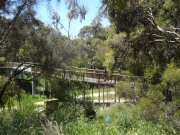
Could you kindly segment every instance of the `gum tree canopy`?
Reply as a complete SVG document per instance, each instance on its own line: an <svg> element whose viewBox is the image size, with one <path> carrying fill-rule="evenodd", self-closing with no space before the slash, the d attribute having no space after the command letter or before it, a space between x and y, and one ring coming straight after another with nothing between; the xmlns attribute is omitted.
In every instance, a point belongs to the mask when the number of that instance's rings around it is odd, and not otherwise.
<svg viewBox="0 0 180 135"><path fill-rule="evenodd" d="M147 63L155 65L159 65L163 68L167 63L174 62L178 62L180 59L180 13L179 15L180 9L180 1L178 0L121 0L102 0L102 4L101 11L107 15L114 26L117 33L126 33L128 41L128 45L132 47L132 52L133 57L141 59L145 57L147 58Z"/></svg>

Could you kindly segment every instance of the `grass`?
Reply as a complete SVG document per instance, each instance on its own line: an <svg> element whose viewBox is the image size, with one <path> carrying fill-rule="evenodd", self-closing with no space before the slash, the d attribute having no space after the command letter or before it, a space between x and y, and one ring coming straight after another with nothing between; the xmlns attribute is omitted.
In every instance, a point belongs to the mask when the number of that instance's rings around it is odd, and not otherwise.
<svg viewBox="0 0 180 135"><path fill-rule="evenodd" d="M0 134L3 135L8 135L6 134L15 135L25 135L23 134L29 135L33 134L40 135L41 126L41 122L43 118L41 113L35 110L36 108L35 103L41 101L45 99L45 97L41 97L37 95L31 96L33 95L30 95L24 94L20 104L16 101L14 101L16 106L15 107L15 108L18 107L18 109L13 109L10 111L0 111Z"/></svg>
<svg viewBox="0 0 180 135"><path fill-rule="evenodd" d="M21 100L19 104L19 101L15 100L14 101L14 105L17 106L22 106L30 103L33 104L38 103L36 102L41 102L47 100L47 97L45 96L36 94L32 95L27 94L23 94Z"/></svg>
<svg viewBox="0 0 180 135"><path fill-rule="evenodd" d="M1 111L0 120L0 134L3 135L9 134L14 135L19 134L36 135L49 134L74 135L176 135L180 134L180 132L171 125L167 123L154 123L150 121L147 121L141 118L137 112L135 106L130 104L122 105L124 104L115 104L110 107L103 109L105 110L99 109L97 112L96 118L92 120L85 118L83 114L83 110L82 106L76 105L78 106L64 104L61 105L56 113L46 117L45 113L36 112L34 109L35 107L34 103L44 100L45 99L39 96L32 97L31 95L24 95L21 105L22 106L19 110L12 112L8 112L4 114ZM110 117L109 122L105 122L108 115Z"/></svg>
<svg viewBox="0 0 180 135"><path fill-rule="evenodd" d="M7 110L11 110L11 111L23 108L24 106L26 109L26 106L34 106L38 107L38 105L36 103L45 101L46 99L47 101L47 97L45 96L36 94L32 95L26 94L22 94L20 99L19 100L16 98L11 98L9 103L4 106L5 107L0 108L0 112L7 112ZM39 105L39 107L44 107L41 105Z"/></svg>
<svg viewBox="0 0 180 135"><path fill-rule="evenodd" d="M64 128L66 134L69 135L73 134L74 135L171 135L179 134L180 133L171 126L166 123L162 124L158 124L146 121L140 118L138 114L134 111L134 106L128 105L130 106L120 105L115 105L103 111L102 110L97 112L97 117L93 121L89 121L89 120L82 117L77 120L76 122L68 123ZM107 115L110 116L110 122L106 124L105 119Z"/></svg>

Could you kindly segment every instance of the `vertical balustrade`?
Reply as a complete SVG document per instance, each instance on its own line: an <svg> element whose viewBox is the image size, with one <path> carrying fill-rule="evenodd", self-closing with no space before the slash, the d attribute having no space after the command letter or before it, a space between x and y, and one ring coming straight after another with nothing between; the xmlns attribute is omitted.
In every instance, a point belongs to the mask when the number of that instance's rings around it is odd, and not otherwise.
<svg viewBox="0 0 180 135"><path fill-rule="evenodd" d="M116 104L116 89L114 88L115 93L114 97L114 101Z"/></svg>
<svg viewBox="0 0 180 135"><path fill-rule="evenodd" d="M35 93L35 86L33 73L31 71L32 84L32 95L36 94Z"/></svg>
<svg viewBox="0 0 180 135"><path fill-rule="evenodd" d="M99 104L100 102L100 87L99 89Z"/></svg>
<svg viewBox="0 0 180 135"><path fill-rule="evenodd" d="M103 87L103 105L104 103L104 85Z"/></svg>
<svg viewBox="0 0 180 135"><path fill-rule="evenodd" d="M86 94L85 87L83 89L83 93L84 105L85 105L86 98Z"/></svg>
<svg viewBox="0 0 180 135"><path fill-rule="evenodd" d="M92 101L94 101L93 92L94 88L92 86Z"/></svg>
<svg viewBox="0 0 180 135"><path fill-rule="evenodd" d="M106 94L107 98L107 102L108 102L108 98L109 94L108 96L109 89L107 89Z"/></svg>

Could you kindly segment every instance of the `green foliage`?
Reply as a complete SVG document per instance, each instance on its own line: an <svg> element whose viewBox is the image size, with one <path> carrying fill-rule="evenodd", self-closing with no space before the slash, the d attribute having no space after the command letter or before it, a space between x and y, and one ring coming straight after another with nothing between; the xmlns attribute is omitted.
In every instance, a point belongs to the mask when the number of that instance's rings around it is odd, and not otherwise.
<svg viewBox="0 0 180 135"><path fill-rule="evenodd" d="M32 53L31 50L33 50L33 46L32 43L33 45L32 41L28 41L27 39L22 43L24 44L21 49L20 47L17 55L18 59L22 61L25 60L31 61L31 59L29 59Z"/></svg>
<svg viewBox="0 0 180 135"><path fill-rule="evenodd" d="M124 82L123 81L119 82L116 86L116 92L119 97L129 98L131 94L132 89L131 88L129 83L128 82Z"/></svg>
<svg viewBox="0 0 180 135"><path fill-rule="evenodd" d="M4 62L5 61L5 57L0 57L0 64Z"/></svg>
<svg viewBox="0 0 180 135"><path fill-rule="evenodd" d="M129 70L133 75L142 76L144 75L144 67L143 63L135 62L134 61L131 65Z"/></svg>
<svg viewBox="0 0 180 135"><path fill-rule="evenodd" d="M33 104L34 103L30 104L31 100L30 99L28 105L26 101L22 104L22 108L14 112L10 113L6 113L0 116L0 132L2 135L11 134L13 135L18 134L28 134L26 135L34 134L39 135L43 133L49 135L53 134L82 135L86 134L91 135L120 135L118 134L129 135L135 134L142 135L146 134L149 135L157 135L162 134L167 135L171 134L172 135L178 134L180 132L167 123L163 123L159 124L144 120L136 111L136 107L130 104L126 105L116 104L104 110L99 110L97 113L97 117L91 121L83 117L82 118L83 112L83 108L77 105L75 106L62 103L59 109L55 114L51 115L48 119L46 118L38 112L35 111L35 105L33 108ZM104 122L107 115L111 118L109 123Z"/></svg>
<svg viewBox="0 0 180 135"><path fill-rule="evenodd" d="M162 79L166 82L168 82L171 83L169 82L176 83L180 82L180 68L178 68L174 65L176 64L170 63L172 64L167 65L167 67L164 73L163 72L163 76Z"/></svg>
<svg viewBox="0 0 180 135"><path fill-rule="evenodd" d="M93 34L93 30L91 26L83 26L85 27L81 28L78 36L84 39L89 40L92 38Z"/></svg>
<svg viewBox="0 0 180 135"><path fill-rule="evenodd" d="M57 98L61 103L61 101L64 102L73 102L73 96L77 93L82 93L83 88L84 89L87 89L89 85L85 83L77 81L63 79L55 78L57 77L52 77L49 81L50 85L49 89L52 95L52 97Z"/></svg>
<svg viewBox="0 0 180 135"><path fill-rule="evenodd" d="M140 90L139 87L140 87L137 81L136 85L135 82L130 82L120 81L115 87L117 96L120 98L124 98L130 100L130 102L136 103L140 96L141 98L142 94L141 92L140 94Z"/></svg>
<svg viewBox="0 0 180 135"><path fill-rule="evenodd" d="M35 111L35 107L32 96L25 96L22 100L21 105L19 108L17 105L14 107L14 111L10 112L6 112L4 113L0 112L1 113L0 118L0 134L3 135L10 134L14 135L19 134L25 134L29 135L31 134L35 134L39 135L40 133L41 127L38 125L41 125L41 121L44 119L40 113Z"/></svg>
<svg viewBox="0 0 180 135"><path fill-rule="evenodd" d="M178 134L178 131L177 131L171 126L167 124L157 124L150 122L146 121L139 116L134 109L134 106L118 105L114 105L106 110L105 110L98 112L97 117L97 118L92 121L87 120L82 117L80 118L75 122L66 124L64 130L65 134L85 135L83 134L96 135L120 135L118 134L129 135L135 134L142 135L146 134L149 135L157 135L162 134L166 135L171 134ZM110 116L110 123L106 124L104 120L107 115Z"/></svg>
<svg viewBox="0 0 180 135"><path fill-rule="evenodd" d="M18 87L15 81L12 81L10 84L2 97L2 101L0 106L6 108L4 107L8 107L8 109L12 109L11 108L14 104L14 102L13 102L15 99L19 101L20 101L22 94L23 90ZM3 76L0 76L0 89L2 89L4 85L8 80L8 78Z"/></svg>
<svg viewBox="0 0 180 135"><path fill-rule="evenodd" d="M145 71L145 76L151 80L150 83L153 84L157 84L161 82L161 78L162 72L160 68L158 67L152 67L150 66L146 68Z"/></svg>
<svg viewBox="0 0 180 135"><path fill-rule="evenodd" d="M138 105L138 112L141 116L149 121L153 121L158 122L156 121L164 120L165 118L164 114L165 115L164 111L165 113L165 105L162 103L154 103L151 99L145 98L143 100L142 98Z"/></svg>
<svg viewBox="0 0 180 135"><path fill-rule="evenodd" d="M119 133L117 129L112 126L107 127L105 124L96 120L94 121L90 121L90 123L87 119L81 118L80 118L74 123L70 123L65 126L65 130L66 134L72 135L70 134L78 135L82 135L86 134L91 135L98 135L96 134L100 135L102 134L105 135L118 135L118 133Z"/></svg>
<svg viewBox="0 0 180 135"><path fill-rule="evenodd" d="M156 69L158 66L158 70L152 74L151 73L152 79L152 83L155 84L162 82L160 81L162 72L166 66L166 64L172 62L179 63L179 30L175 29L178 27L179 19L178 21L179 16L178 11L179 13L179 2L176 0L151 0L147 1L145 0L137 1L133 0L129 1L115 0L111 1L107 0L103 0L101 9L106 11L102 13L108 13L108 17L110 18L112 26L116 32L121 34L125 33L126 35L117 45L117 47L111 46L114 52L114 56L116 56L119 63L115 66L121 69L123 64L126 65L126 70L128 67L133 74L142 76L145 72L143 71L147 68L152 66ZM120 41L115 39L116 35L115 33L108 36L115 41ZM174 33L173 35L169 33Z"/></svg>
<svg viewBox="0 0 180 135"><path fill-rule="evenodd" d="M82 106L66 102L64 102L66 103L63 102L59 103L59 105L58 109L55 113L50 115L50 118L54 120L59 124L63 123L65 124L70 123L74 121L79 117L83 115L84 115L84 111Z"/></svg>
<svg viewBox="0 0 180 135"><path fill-rule="evenodd" d="M178 109L177 109L179 101L175 99L177 99L178 93L174 94L172 93L176 93L171 90L173 89L169 89L169 84L165 82L161 82L160 84L152 85L150 85L146 94L147 95L142 98L141 98L137 105L137 110L140 115L141 116L147 120L149 121L153 121L157 123L159 122L162 123L166 123L167 121L171 123L171 122L175 124L176 125L174 120L175 118L178 122L180 117L179 116L175 116L176 112L177 112L178 115Z"/></svg>
<svg viewBox="0 0 180 135"><path fill-rule="evenodd" d="M64 125L57 125L59 124L55 121L53 121L47 120L45 124L42 124L42 133L45 135L64 135L63 126Z"/></svg>
<svg viewBox="0 0 180 135"><path fill-rule="evenodd" d="M94 104L91 98L86 98L86 101L84 107L85 111L85 115L86 117L91 119L95 118L96 114L96 110L95 109Z"/></svg>
<svg viewBox="0 0 180 135"><path fill-rule="evenodd" d="M105 50L104 59L103 66L106 67L107 70L110 71L112 67L112 66L114 63L114 57L113 56L114 52L113 51L107 43L105 43Z"/></svg>
<svg viewBox="0 0 180 135"><path fill-rule="evenodd" d="M31 106L29 105L35 106L33 105L37 102L41 102L47 100L47 97L45 96L40 95L36 94L32 95L26 94L22 94L22 97L19 103L20 103L20 106L25 107L27 105ZM15 101L16 103L16 100Z"/></svg>
<svg viewBox="0 0 180 135"><path fill-rule="evenodd" d="M87 66L88 64L87 58L82 55L84 54L81 54L81 56L76 58L71 61L70 66L83 68Z"/></svg>
<svg viewBox="0 0 180 135"><path fill-rule="evenodd" d="M171 98L170 102L171 100L171 106L173 106L168 108L169 110L173 115L172 117L175 117L172 120L177 127L180 125L178 124L177 124L180 119L179 106L180 102L179 98L180 94L180 68L176 67L176 65L172 63L168 65L167 66L167 67L162 76L163 81L166 85L167 86L166 88L166 92L165 94L167 102L169 98L170 100Z"/></svg>

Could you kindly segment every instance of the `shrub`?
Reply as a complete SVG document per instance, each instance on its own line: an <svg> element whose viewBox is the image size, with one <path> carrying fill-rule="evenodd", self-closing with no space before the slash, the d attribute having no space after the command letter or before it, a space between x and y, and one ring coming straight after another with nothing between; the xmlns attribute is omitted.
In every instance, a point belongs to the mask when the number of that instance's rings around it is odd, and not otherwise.
<svg viewBox="0 0 180 135"><path fill-rule="evenodd" d="M137 97L134 87L130 86L133 84L129 84L131 83L121 81L121 82L118 83L115 87L117 96L120 98L122 98L122 97L130 100L134 102L135 103L137 99Z"/></svg>
<svg viewBox="0 0 180 135"><path fill-rule="evenodd" d="M179 100L180 94L180 68L176 67L176 65L172 63L167 65L167 69L164 72L162 77L163 81L167 86L164 92L165 98L166 96L166 101L168 108L169 108L168 113L170 112L171 113L171 117L174 117L171 119L177 128L180 128L180 115L179 111L180 105L179 107L180 103L180 98ZM169 106L170 104L170 108Z"/></svg>
<svg viewBox="0 0 180 135"><path fill-rule="evenodd" d="M40 134L41 127L40 126L40 120L41 122L44 118L40 113L35 111L35 107L32 101L30 100L26 100L26 101L21 103L21 108L17 108L19 106L16 106L16 108L17 109L11 112L7 112L3 114L0 115L0 133L1 135L12 134L10 135L19 134L38 134L36 135Z"/></svg>
<svg viewBox="0 0 180 135"><path fill-rule="evenodd" d="M57 121L59 123L57 124L63 123L65 124L76 120L76 119L82 115L84 115L83 108L82 106L69 103L59 103L59 107L57 108L59 108L55 113L50 115L49 117L53 118L52 119Z"/></svg>
<svg viewBox="0 0 180 135"><path fill-rule="evenodd" d="M161 80L162 70L158 67L147 67L145 70L145 76L150 79L150 83L153 84L157 84L161 82Z"/></svg>
<svg viewBox="0 0 180 135"><path fill-rule="evenodd" d="M10 108L14 105L13 102L14 99L20 100L21 98L22 90L16 85L15 81L11 81L11 82L8 86L2 97L0 107L8 107L8 109L12 109ZM0 76L0 88L2 88L5 83L6 81L7 83L8 78L3 76Z"/></svg>
<svg viewBox="0 0 180 135"><path fill-rule="evenodd" d="M43 135L64 135L63 126L64 125L57 125L59 124L55 121L52 121L46 120L45 124L42 124L42 131Z"/></svg>
<svg viewBox="0 0 180 135"><path fill-rule="evenodd" d="M93 100L92 102L91 98L86 98L85 107L84 105L85 112L85 116L91 119L93 119L96 115L96 111L95 110Z"/></svg>
<svg viewBox="0 0 180 135"><path fill-rule="evenodd" d="M141 62L133 62L131 65L131 66L129 70L133 75L142 76L144 75L144 68L145 68L143 63Z"/></svg>
<svg viewBox="0 0 180 135"><path fill-rule="evenodd" d="M150 121L147 121L141 118L137 112L135 110L134 106L130 105L129 106L125 105L113 105L113 106L103 111L99 111L96 118L91 121L83 117L78 118L76 121L67 123L64 127L64 133L68 135L86 135L84 134L91 135L119 135L121 134L126 135L130 135L135 134L142 135L146 134L147 135L161 135L159 134L167 135L171 134L172 135L178 134L179 132L175 130L172 126L163 124L157 124ZM108 114L110 117L110 122L107 124L104 119Z"/></svg>
<svg viewBox="0 0 180 135"><path fill-rule="evenodd" d="M165 98L162 93L163 89L165 86L158 84L160 85L152 85L150 86L148 91L145 97L141 99L137 106L138 110L137 108L139 114L144 118L150 121L156 121L156 122L160 120L160 119L164 119L165 111L165 107L166 107L164 102L163 102Z"/></svg>

